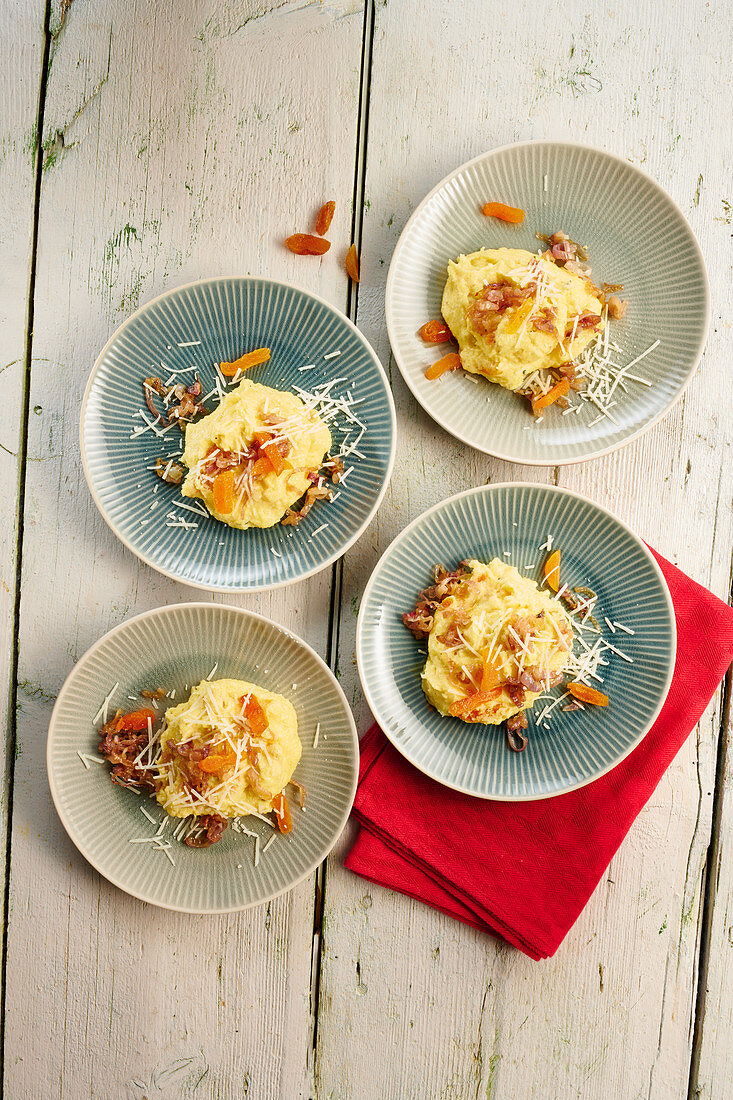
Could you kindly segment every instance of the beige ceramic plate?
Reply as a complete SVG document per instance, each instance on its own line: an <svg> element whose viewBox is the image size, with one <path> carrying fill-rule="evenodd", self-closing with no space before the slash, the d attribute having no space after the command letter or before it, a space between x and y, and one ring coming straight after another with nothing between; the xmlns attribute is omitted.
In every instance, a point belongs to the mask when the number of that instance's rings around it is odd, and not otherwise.
<svg viewBox="0 0 733 1100"><path fill-rule="evenodd" d="M571 143L531 142L511 145L483 154L449 174L423 201L407 223L392 257L386 291L386 317L393 353L406 382L421 405L442 427L473 447L506 460L535 465L551 465L577 462L609 452L639 436L673 406L690 380L701 355L709 323L709 295L705 267L697 241L678 207L654 180L629 163L604 151ZM617 359L624 366L659 339L659 346L634 370L652 385L629 382L627 390L617 389L618 400L608 419L588 402L578 412L563 416L559 408L549 409L538 424L531 415L525 400L485 380L459 371L433 383L424 379L425 368L447 350L425 346L417 332L427 320L439 317L448 261L462 253L505 246L537 251L536 231L550 234L559 228L588 248L595 282L623 283L631 304L624 320L612 323L612 336L622 350ZM481 215L481 205L492 199L525 209L525 223L512 226Z"/></svg>
<svg viewBox="0 0 733 1100"><path fill-rule="evenodd" d="M358 745L354 721L344 695L330 670L315 652L295 635L254 613L237 608L205 603L191 603L156 609L130 619L106 634L79 660L60 691L49 725L47 759L50 788L61 822L84 857L113 884L143 900L166 908L195 913L228 912L265 902L300 883L327 856L343 828L354 800L358 763ZM261 836L260 866L254 867L254 838L227 830L222 840L208 849L193 849L172 840L173 864L150 844L130 841L154 835L158 821L168 820L165 836L169 839L173 822L152 799L112 785L107 765L90 761L86 768L77 753L96 754L97 739L92 721L107 693L120 682L110 705L132 710L143 703L127 699L148 687L176 688L176 701L186 698L186 688L207 677L216 664L216 677L232 677L253 681L290 699L296 710L304 753L294 775L307 789L306 812L293 809L293 831L285 837L278 834L265 853L261 850L274 831L263 821L251 819L246 826ZM317 748L312 747L317 723L321 723ZM142 806L157 820L153 826L142 812Z"/></svg>

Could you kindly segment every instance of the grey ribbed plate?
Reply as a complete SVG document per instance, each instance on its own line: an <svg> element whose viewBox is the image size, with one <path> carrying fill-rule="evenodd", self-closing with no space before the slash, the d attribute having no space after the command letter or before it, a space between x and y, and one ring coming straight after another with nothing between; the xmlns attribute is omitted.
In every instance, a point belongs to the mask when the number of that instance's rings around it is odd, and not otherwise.
<svg viewBox="0 0 733 1100"><path fill-rule="evenodd" d="M400 370L417 400L442 427L473 447L506 460L535 465L574 463L606 453L633 439L667 412L682 394L701 356L709 323L709 294L704 262L695 237L678 207L653 179L629 163L603 151L571 143L529 142L498 148L463 165L438 184L411 216L395 248L387 281L386 314L391 345ZM623 350L626 364L659 339L661 344L638 366L638 373L654 384L649 388L630 382L628 394L617 391L618 403L611 412L617 424L604 417L593 425L599 411L584 401L581 413L562 416L560 408L548 409L542 421L536 424L524 400L482 378L474 379L459 371L432 383L423 378L426 367L447 349L426 347L417 332L427 320L439 317L448 261L462 253L505 246L537 251L536 231L548 233L561 229L588 248L595 282L624 283L623 296L631 301L626 318L611 324L612 337ZM487 201L501 201L526 210L525 222L515 227L481 215L480 206Z"/></svg>
<svg viewBox="0 0 733 1100"><path fill-rule="evenodd" d="M81 446L86 478L100 512L120 540L144 561L166 575L201 588L226 591L261 590L298 581L330 565L354 543L372 519L389 482L395 451L395 415L390 387L378 359L364 337L346 317L322 298L286 284L263 278L213 278L174 289L146 304L125 322L102 351L88 383L81 414ZM136 414L143 404L142 378L154 374L166 381L171 372L196 366L206 393L214 387L215 363L230 361L259 345L272 348L271 361L248 371L248 379L288 391L296 385L308 390L331 380L339 380L332 392L336 397L349 392L359 404L354 411L366 428L356 454L345 463L352 468L333 503L316 506L297 527L239 530L181 507L180 488L162 483L153 469L157 457L181 448L181 437L177 426L159 438L150 431L131 440L132 429L143 424ZM171 511L197 527L165 526ZM334 449L347 437L345 430L332 429ZM193 373L177 375L175 381L193 381ZM178 347L189 341L201 341L196 346ZM342 428L351 427L342 416Z"/></svg>
<svg viewBox="0 0 733 1100"><path fill-rule="evenodd" d="M330 670L311 648L293 634L250 611L222 605L191 603L152 610L129 620L109 632L83 656L64 683L53 711L48 733L47 762L51 792L62 823L83 856L114 885L147 902L167 908L196 913L228 912L264 902L297 885L325 858L340 834L353 804L358 766L358 744L354 722L346 699ZM276 835L274 843L262 854L257 869L253 866L254 839L227 829L221 841L208 849L193 849L172 840L175 865L148 844L129 841L154 835L156 829L140 811L141 804L159 821L172 822L153 799L113 786L107 765L93 762L87 771L76 752L96 754L97 739L91 721L116 681L120 683L110 708L136 709L129 696L154 687L176 688L176 701L186 698L185 685L194 686L218 664L215 676L249 680L287 697L296 709L303 753L294 776L307 787L306 812L293 808L293 831L287 836ZM269 825L252 817L247 826L261 835L263 845L274 834ZM312 747L317 722L321 722L318 746Z"/></svg>
<svg viewBox="0 0 733 1100"><path fill-rule="evenodd" d="M670 686L676 651L675 616L666 583L649 550L624 524L600 506L558 486L507 484L475 488L440 503L410 524L391 544L378 563L363 595L357 630L357 657L362 684L372 711L390 740L415 766L443 784L476 796L501 800L535 799L556 795L588 783L612 768L639 743L658 715ZM430 583L436 562L454 569L462 559L500 557L536 580L544 553L538 550L550 533L562 554L561 579L570 586L587 585L599 595L596 618L606 616L636 631L633 635L617 633L612 642L633 660L633 665L615 656L602 671L611 706L555 715L548 730L535 727L531 710L527 749L520 755L507 749L503 727L467 724L429 709L419 678L425 659L420 646L400 621L403 612L412 608L418 593Z"/></svg>

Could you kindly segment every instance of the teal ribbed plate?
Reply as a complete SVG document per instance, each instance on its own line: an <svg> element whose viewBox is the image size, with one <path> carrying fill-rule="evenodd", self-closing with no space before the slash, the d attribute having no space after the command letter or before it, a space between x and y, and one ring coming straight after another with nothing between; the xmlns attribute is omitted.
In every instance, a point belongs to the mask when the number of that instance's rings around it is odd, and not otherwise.
<svg viewBox="0 0 733 1100"><path fill-rule="evenodd" d="M525 484L503 484L472 489L440 503L415 520L394 540L377 564L362 599L357 632L357 659L364 693L377 720L392 743L416 767L443 784L474 796L502 800L538 799L566 792L594 780L618 764L641 740L658 715L670 686L676 651L675 616L666 583L649 550L622 522L597 504L559 487ZM420 682L425 650L401 623L401 613L412 608L419 592L432 583L432 567L438 562L453 570L463 558L487 560L498 556L537 581L546 552L538 550L550 533L561 552L561 580L571 587L586 585L598 594L596 619L606 616L636 632L632 635L604 630L604 637L631 658L633 664L613 655L602 673L611 706L563 714L557 707L548 730L533 723L544 702L529 711L528 747L519 755L506 748L504 726L474 725L440 715L428 707Z"/></svg>
<svg viewBox="0 0 733 1100"><path fill-rule="evenodd" d="M709 291L703 258L693 233L678 207L653 179L623 159L584 145L541 141L515 144L487 152L452 172L423 200L405 226L392 257L386 290L386 318L394 356L406 382L420 404L445 429L474 448L510 461L535 465L574 463L606 453L632 440L664 415L680 397L700 359L709 323ZM586 401L579 412L563 416L560 408L550 408L537 424L525 400L487 381L459 371L433 383L424 379L424 369L447 349L427 347L417 333L428 319L439 318L448 260L481 248L514 247L535 251L542 246L534 235L538 231L548 234L560 229L588 248L594 281L624 284L623 296L631 302L625 319L611 323L611 336L622 350L618 363L628 364L657 340L661 343L633 372L653 383L650 387L629 381L627 393L618 387L611 421ZM481 215L482 204L498 200L527 211L523 225L509 225Z"/></svg>
<svg viewBox="0 0 733 1100"><path fill-rule="evenodd" d="M346 698L330 670L309 646L285 629L249 611L219 604L188 603L152 610L124 622L100 639L72 669L57 698L48 731L47 764L52 796L65 829L83 856L108 880L131 895L165 908L198 913L230 912L264 902L288 890L308 876L328 854L341 832L353 804L358 768L358 744L354 722ZM303 753L294 775L307 789L306 809L302 813L292 799L293 831L284 837L264 822L249 818L246 826L261 836L259 865L254 868L254 838L227 829L221 841L208 849L194 849L170 838L175 824L152 799L112 785L109 766L91 761L86 769L77 752L96 754L97 739L92 722L103 700L119 680L110 708L131 710L144 704L138 692L160 686L176 690L176 703L186 698L189 688L208 676L216 664L215 678L242 678L288 697L296 709ZM148 843L130 843L138 838L151 837L164 819L175 865ZM142 805L155 820L153 825L140 810ZM320 726L317 748L312 748L318 722ZM264 845L274 834L275 840L265 852Z"/></svg>
<svg viewBox="0 0 733 1100"><path fill-rule="evenodd" d="M382 367L365 338L343 314L319 297L283 283L263 278L212 278L171 290L143 306L114 334L98 358L88 384L81 412L81 450L87 482L102 516L124 544L150 566L175 579L208 590L252 591L275 587L303 579L333 563L361 535L375 513L389 482L395 451L395 416L390 387ZM272 359L246 373L253 381L281 389L311 389L334 380L333 395L352 395L355 415L367 429L345 467L352 466L334 503L316 505L298 526L239 531L182 507L180 488L162 483L153 468L158 457L181 449L181 434L176 426L159 439L151 430L131 440L132 429L144 426L137 410L144 409L142 378L155 374L165 381L175 372L196 366L206 395L215 385L214 362L229 361L258 346L271 347ZM359 430L340 416L340 428L331 428L335 449L345 439L353 443ZM166 526L169 513L195 526ZM175 381L194 381L191 371L175 376Z"/></svg>

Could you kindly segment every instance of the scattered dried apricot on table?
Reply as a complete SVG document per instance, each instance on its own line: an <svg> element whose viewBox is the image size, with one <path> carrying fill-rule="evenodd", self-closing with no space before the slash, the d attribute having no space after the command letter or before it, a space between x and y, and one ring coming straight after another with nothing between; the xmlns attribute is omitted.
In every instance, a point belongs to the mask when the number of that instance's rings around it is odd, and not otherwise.
<svg viewBox="0 0 733 1100"><path fill-rule="evenodd" d="M356 245L352 243L345 257L345 269L350 279L355 283L359 283L360 278L359 273L359 263Z"/></svg>
<svg viewBox="0 0 733 1100"><path fill-rule="evenodd" d="M295 254L302 255L323 255L329 250L331 246L330 242L320 237L309 234L304 234L296 233L287 238L285 242L286 247Z"/></svg>
<svg viewBox="0 0 733 1100"><path fill-rule="evenodd" d="M324 236L330 227L335 211L335 201L330 200L321 207L316 218L315 231L320 236Z"/></svg>

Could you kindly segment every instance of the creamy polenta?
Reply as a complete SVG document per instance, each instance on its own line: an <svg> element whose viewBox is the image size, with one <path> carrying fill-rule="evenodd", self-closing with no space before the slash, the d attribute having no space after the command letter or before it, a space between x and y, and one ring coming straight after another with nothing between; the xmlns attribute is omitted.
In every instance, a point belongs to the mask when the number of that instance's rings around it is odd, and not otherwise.
<svg viewBox="0 0 733 1100"><path fill-rule="evenodd" d="M450 262L442 302L442 314L459 346L461 365L468 372L480 374L510 390L521 390L527 378L537 371L547 371L573 361L603 329L603 308L599 292L589 279L561 266L550 258L519 249L480 249Z"/></svg>
<svg viewBox="0 0 733 1100"><path fill-rule="evenodd" d="M559 682L574 640L570 618L558 602L512 566L496 558L488 563L469 560L438 589L450 593L433 609L427 637L428 656L422 675L422 687L429 702L443 715L452 715L470 722L497 724L532 706L538 696Z"/></svg>
<svg viewBox="0 0 733 1100"><path fill-rule="evenodd" d="M176 817L215 815L225 818L273 811L278 797L291 779L302 752L294 707L286 698L251 683L232 679L205 680L194 687L188 700L168 710L164 729L161 734L156 798L169 815Z"/></svg>
<svg viewBox="0 0 733 1100"><path fill-rule="evenodd" d="M183 462L189 469L181 490L184 496L200 498L214 517L234 528L273 527L313 483L331 445L330 431L318 414L293 393L281 391L244 379L235 390L225 396L216 410L186 428Z"/></svg>

